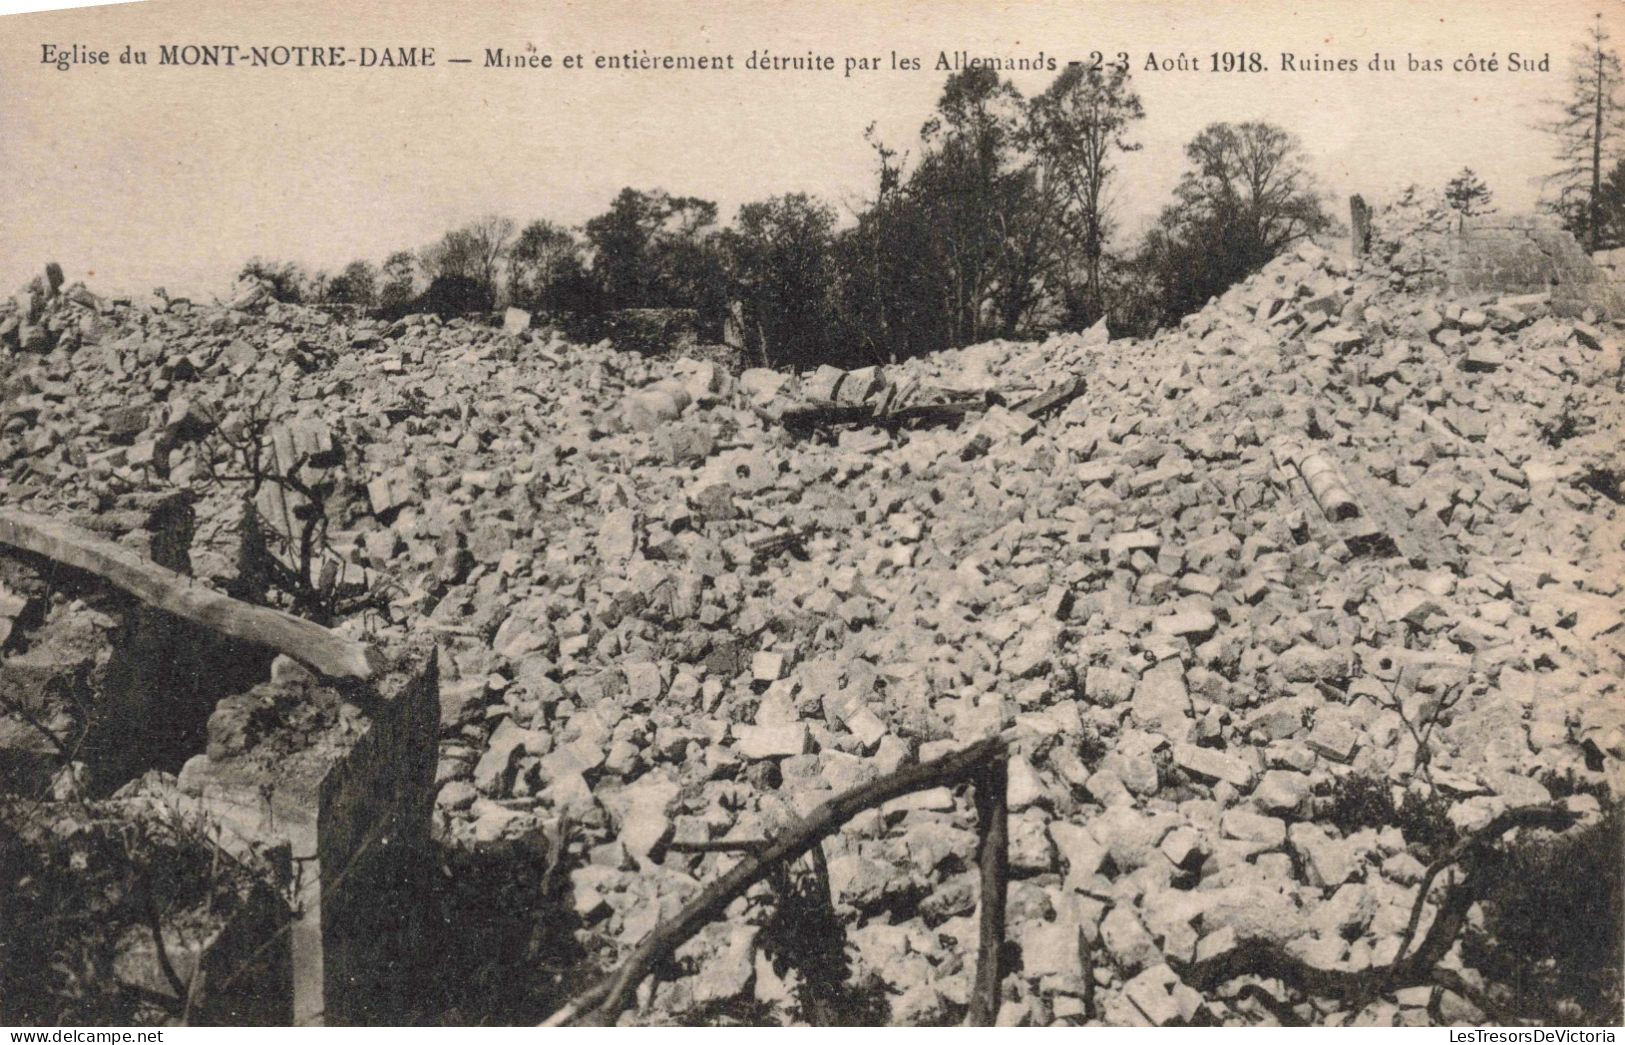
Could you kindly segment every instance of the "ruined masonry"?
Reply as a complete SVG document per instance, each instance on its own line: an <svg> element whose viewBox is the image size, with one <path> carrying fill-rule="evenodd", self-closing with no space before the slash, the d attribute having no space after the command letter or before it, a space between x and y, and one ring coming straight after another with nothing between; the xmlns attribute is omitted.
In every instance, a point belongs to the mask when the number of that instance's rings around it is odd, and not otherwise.
<svg viewBox="0 0 1625 1045"><path fill-rule="evenodd" d="M756 843L837 793L998 733L1010 737L1008 934L1015 962L1002 984L999 1024L1270 1024L1279 1016L1246 992L1197 991L1180 972L1261 938L1322 969L1359 970L1394 958L1433 840L1416 826L1333 815L1340 795L1430 803L1451 831L1472 831L1510 807L1554 801L1594 821L1625 757L1621 336L1612 270L1539 221L1461 222L1437 200L1410 194L1364 213L1358 252L1301 245L1153 340L1112 339L1105 328L1034 343L993 342L891 365L793 375L731 366L725 351L673 355L571 343L537 317L380 320L272 302L255 286L228 303L106 299L48 269L0 312L0 499L7 512L73 523L73 547L124 550L171 581L142 592L16 544L0 547L0 764L9 791L68 804L74 794L204 813L276 886L196 966L244 964L248 941L286 940L286 954L255 972L271 987L221 996L217 1011L274 996L279 1019L386 1020L357 999L386 999L417 936L411 884L425 849L480 850L518 839L562 839L565 918L583 947L607 963L623 956ZM958 1022L969 1001L977 926L973 801L964 789L937 788L859 815L820 849L853 983L874 986L884 1020ZM734 1002L793 1009L806 974L775 959L766 903L735 906L687 943L623 1019L665 1025ZM214 607L294 608L275 581L308 566L309 605L345 607L320 625L331 660L176 615L182 590ZM1467 997L1414 990L1296 1019L1383 1026L1488 1020ZM248 437L268 447L259 462L298 481L251 490L230 475ZM299 535L317 514L326 522L303 565Z"/></svg>

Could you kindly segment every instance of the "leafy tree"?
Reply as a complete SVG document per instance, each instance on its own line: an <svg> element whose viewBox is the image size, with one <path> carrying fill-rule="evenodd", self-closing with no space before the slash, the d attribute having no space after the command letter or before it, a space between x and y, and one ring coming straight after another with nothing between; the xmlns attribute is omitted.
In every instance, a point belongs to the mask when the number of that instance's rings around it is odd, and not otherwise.
<svg viewBox="0 0 1625 1045"><path fill-rule="evenodd" d="M371 263L365 260L351 261L340 274L330 279L327 286L325 300L337 303L370 307L377 303L377 273Z"/></svg>
<svg viewBox="0 0 1625 1045"><path fill-rule="evenodd" d="M1049 190L1059 195L1059 215L1068 253L1082 269L1081 287L1073 291L1067 312L1074 325L1089 325L1105 311L1103 268L1107 244L1115 229L1106 193L1115 170L1115 154L1139 150L1140 144L1128 141L1129 126L1145 117L1142 103L1129 84L1128 68L1075 65L1064 69L1047 90L1032 101L1029 132Z"/></svg>
<svg viewBox="0 0 1625 1045"><path fill-rule="evenodd" d="M401 311L408 307L414 296L417 264L415 256L409 251L396 251L385 260L379 271L379 283L376 294L377 304L381 309L391 312Z"/></svg>
<svg viewBox="0 0 1625 1045"><path fill-rule="evenodd" d="M948 77L934 113L921 129L922 149L911 171L897 151L875 140L872 126L867 134L878 158L878 187L874 200L857 215L856 225L836 236L836 287L845 329L840 339L850 353L869 359L895 358L1012 333L1036 318L1059 264L1054 224L1059 197L1044 191L1028 145L1027 104L1016 89L990 68L976 67Z"/></svg>
<svg viewBox="0 0 1625 1045"><path fill-rule="evenodd" d="M699 309L710 317L719 317L726 307L721 259L712 241L718 211L715 203L694 197L674 197L660 189L646 192L625 187L617 196L607 212L587 221L584 232L593 249L592 273L608 308L686 307Z"/></svg>
<svg viewBox="0 0 1625 1045"><path fill-rule="evenodd" d="M255 257L244 263L238 274L238 280L256 279L266 284L275 300L288 303L301 303L305 297L307 277L302 268L294 262L277 262L259 257Z"/></svg>
<svg viewBox="0 0 1625 1045"><path fill-rule="evenodd" d="M413 301L412 307L416 310L436 313L443 316L456 316L474 312L487 312L495 306L495 292L491 284L481 279L456 272L450 272L433 278L422 295Z"/></svg>
<svg viewBox="0 0 1625 1045"><path fill-rule="evenodd" d="M527 225L519 234L508 253L508 290L510 299L517 305L549 311L575 309L581 306L585 279L582 245L567 228L539 219Z"/></svg>
<svg viewBox="0 0 1625 1045"><path fill-rule="evenodd" d="M1560 168L1547 177L1546 185L1556 193L1549 204L1562 218L1567 229L1576 234L1590 251L1606 246L1602 234L1610 219L1603 212L1603 182L1605 169L1619 158L1619 141L1625 129L1624 110L1617 96L1623 70L1618 55L1606 46L1611 36L1605 31L1599 14L1588 40L1577 47L1570 83L1570 94L1557 119L1542 126L1557 138Z"/></svg>
<svg viewBox="0 0 1625 1045"><path fill-rule="evenodd" d="M940 271L947 344L960 345L1011 332L1032 303L1033 271L1042 256L1028 248L1023 221L1033 204L1034 171L1021 149L1026 107L1018 91L989 67L975 67L948 77L935 114L922 129L925 153L909 181L909 198L923 210L928 226L935 231L930 260Z"/></svg>
<svg viewBox="0 0 1625 1045"><path fill-rule="evenodd" d="M648 258L655 237L661 230L667 217L663 193L646 194L628 187L619 193L606 213L589 220L584 231L594 250L593 274L611 307L625 307L646 302L650 295L651 276Z"/></svg>
<svg viewBox="0 0 1625 1045"><path fill-rule="evenodd" d="M438 242L424 250L420 256L420 263L431 284L442 277L462 277L488 289L493 300L499 287L500 263L516 227L511 219L490 215L448 232Z"/></svg>
<svg viewBox="0 0 1625 1045"><path fill-rule="evenodd" d="M836 236L834 260L839 342L853 358L875 363L906 357L946 344L947 330L942 324L939 274L936 266L922 263L932 257L934 232L925 213L907 189L906 158L876 137L873 123L864 133L876 157L876 197L858 213L855 225Z"/></svg>
<svg viewBox="0 0 1625 1045"><path fill-rule="evenodd" d="M1208 126L1185 146L1189 166L1175 190L1176 202L1163 210L1155 226L1148 232L1136 264L1143 278L1153 281L1157 289L1156 313L1160 323L1172 323L1259 268L1295 242L1330 229L1332 222L1305 166L1300 142L1280 126L1255 121L1238 124L1216 123Z"/></svg>
<svg viewBox="0 0 1625 1045"><path fill-rule="evenodd" d="M833 251L834 210L806 194L798 192L744 205L737 214L736 227L724 233L722 244L731 281L742 303L750 333L756 337L763 366L786 362L805 366L826 360L832 326L831 301L834 288Z"/></svg>
<svg viewBox="0 0 1625 1045"><path fill-rule="evenodd" d="M1488 213L1493 197L1493 193L1471 168L1464 167L1461 172L1446 185L1444 192L1445 197L1450 206L1467 217Z"/></svg>

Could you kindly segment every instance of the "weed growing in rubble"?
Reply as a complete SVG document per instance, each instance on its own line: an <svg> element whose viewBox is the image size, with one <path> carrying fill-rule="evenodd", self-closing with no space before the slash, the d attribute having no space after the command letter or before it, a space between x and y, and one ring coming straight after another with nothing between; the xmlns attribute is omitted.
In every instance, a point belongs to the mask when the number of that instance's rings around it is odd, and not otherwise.
<svg viewBox="0 0 1625 1045"><path fill-rule="evenodd" d="M884 988L875 983L854 984L844 927L831 902L828 882L821 855L814 855L815 874L798 874L782 866L774 877L774 909L761 931L760 941L777 974L782 975L793 969L797 974L797 1019L816 1026L881 1026L890 1021Z"/></svg>
<svg viewBox="0 0 1625 1045"><path fill-rule="evenodd" d="M1360 775L1350 775L1338 779L1322 813L1326 819L1345 833L1365 828L1379 828L1394 823L1398 815L1392 796L1391 786L1386 779Z"/></svg>
<svg viewBox="0 0 1625 1045"><path fill-rule="evenodd" d="M1426 795L1414 790L1405 792L1403 799L1396 804L1391 784L1384 778L1350 774L1337 780L1331 794L1317 811L1317 818L1332 824L1345 834L1366 828L1398 827L1408 843L1425 862L1431 861L1451 846L1459 838L1459 832L1449 817L1450 801L1436 790Z"/></svg>
<svg viewBox="0 0 1625 1045"><path fill-rule="evenodd" d="M195 825L164 817L134 816L121 804L85 804L69 810L54 802L47 813L32 803L12 801L0 809L0 943L0 1022L11 1024L151 1025L197 1017L192 1007L190 954L239 910L258 881L254 872L220 852ZM253 1022L283 1022L285 1016L237 1014Z"/></svg>
<svg viewBox="0 0 1625 1045"><path fill-rule="evenodd" d="M532 836L475 849L444 847L438 852L438 868L412 902L424 905L428 925L425 946L434 958L422 964L422 981L416 984L405 1015L389 1014L389 1021L410 1025L481 1026L537 1024L599 972L575 938L579 923L569 907L568 858L560 836Z"/></svg>
<svg viewBox="0 0 1625 1045"><path fill-rule="evenodd" d="M1583 776L1570 767L1560 772L1555 769L1549 770L1536 779L1544 787L1555 801L1580 794L1592 795L1604 806L1609 804L1611 797L1610 789L1605 780Z"/></svg>
<svg viewBox="0 0 1625 1045"><path fill-rule="evenodd" d="M1625 869L1620 858L1625 849L1625 817L1617 804L1610 804L1600 820L1556 836L1540 833L1522 838L1503 854L1492 887L1482 903L1482 924L1469 927L1462 941L1462 959L1486 978L1489 994L1512 1013L1547 1024L1618 1025L1622 1002L1622 943L1625 939Z"/></svg>
<svg viewBox="0 0 1625 1045"><path fill-rule="evenodd" d="M216 427L203 449L204 474L211 484L241 490L243 517L238 536L240 589L230 594L256 602L269 590L281 594L291 612L325 624L366 609L386 610L387 594L348 581L342 575L341 558L328 543L330 483L306 467L317 465L307 453L291 461L281 460L275 448L269 404L278 392L275 388L246 406L234 422ZM285 510L283 519L264 519L256 502L263 490L272 490Z"/></svg>

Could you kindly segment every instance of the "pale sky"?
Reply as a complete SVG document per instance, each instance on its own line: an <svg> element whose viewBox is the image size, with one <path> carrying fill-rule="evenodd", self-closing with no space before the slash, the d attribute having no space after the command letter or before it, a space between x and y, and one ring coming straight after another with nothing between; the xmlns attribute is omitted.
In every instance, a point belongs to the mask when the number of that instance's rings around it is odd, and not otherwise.
<svg viewBox="0 0 1625 1045"><path fill-rule="evenodd" d="M0 17L0 291L16 286L50 259L101 292L225 293L240 262L257 254L326 269L426 244L448 228L488 212L576 224L603 210L623 185L715 199L728 219L742 202L796 190L855 205L872 187L873 160L862 133L872 120L887 143L912 148L947 74L931 71L940 50L1004 57L1129 52L1147 116L1134 135L1146 148L1123 159L1116 190L1128 230L1143 228L1179 178L1183 143L1210 121L1271 120L1298 134L1340 217L1349 191L1378 203L1409 182L1438 186L1469 165L1491 186L1503 212L1532 208L1539 191L1533 180L1553 167L1551 139L1531 127L1565 91L1571 53L1599 10L1611 26L1623 22L1621 0L1448 3L937 0L735 0L705 3L376 0L152 0L141 4ZM365 47L433 46L435 69L159 68L159 44L342 45L353 58ZM573 71L557 65L564 54L596 55L637 48L655 53L830 54L835 73ZM1359 60L1360 73L1145 72L1147 56L1207 55L1216 50L1259 51L1273 68L1283 53ZM556 56L551 70L482 69L485 48L524 49ZM43 44L110 51L114 64L58 69L41 63ZM845 57L897 53L923 59L924 71L843 72ZM1551 72L1505 72L1510 52L1551 56ZM1501 60L1498 73L1450 72L1449 61L1472 54ZM1444 72L1406 72L1406 53L1446 60ZM1363 70L1375 50L1398 59L1400 72L1375 74ZM1054 73L1012 73L1024 93L1041 91ZM146 68L116 64L126 43L151 52Z"/></svg>

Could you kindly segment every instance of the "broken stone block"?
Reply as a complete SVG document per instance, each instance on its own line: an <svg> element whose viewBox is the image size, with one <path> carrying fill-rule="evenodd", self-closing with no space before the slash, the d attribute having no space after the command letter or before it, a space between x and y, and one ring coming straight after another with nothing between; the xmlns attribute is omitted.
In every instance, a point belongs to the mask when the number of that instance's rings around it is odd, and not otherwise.
<svg viewBox="0 0 1625 1045"><path fill-rule="evenodd" d="M1306 745L1321 756L1343 764L1350 764L1359 746L1359 734L1349 726L1330 718L1319 718L1305 741Z"/></svg>
<svg viewBox="0 0 1625 1045"><path fill-rule="evenodd" d="M1122 671L1098 665L1092 665L1086 670L1084 687L1086 697L1094 704L1109 707L1130 699L1134 691L1135 683L1133 677Z"/></svg>
<svg viewBox="0 0 1625 1045"><path fill-rule="evenodd" d="M872 750L888 736L887 726L871 709L864 707L845 716L844 723L849 731L856 737L866 750Z"/></svg>
<svg viewBox="0 0 1625 1045"><path fill-rule="evenodd" d="M1240 791L1246 791L1252 784L1256 771L1256 764L1253 760L1224 752L1187 743L1174 744L1173 752L1175 763L1189 772L1208 780L1228 782Z"/></svg>
<svg viewBox="0 0 1625 1045"><path fill-rule="evenodd" d="M1317 825L1300 822L1292 825L1289 834L1292 846L1302 859L1311 884L1323 887L1333 887L1341 885L1352 877L1359 863L1354 848L1347 840L1333 837Z"/></svg>
<svg viewBox="0 0 1625 1045"><path fill-rule="evenodd" d="M1240 941L1234 927L1224 926L1201 937L1196 944L1195 960L1199 962L1214 960L1234 950Z"/></svg>
<svg viewBox="0 0 1625 1045"><path fill-rule="evenodd" d="M653 387L630 395L623 401L622 416L627 427L635 431L650 432L669 422L675 421L690 404L692 400L688 391L680 386L666 385Z"/></svg>
<svg viewBox="0 0 1625 1045"><path fill-rule="evenodd" d="M1113 534L1107 542L1110 555L1115 560L1123 559L1137 551L1141 551L1153 554L1161 547L1161 538L1156 532L1147 530L1138 530Z"/></svg>
<svg viewBox="0 0 1625 1045"><path fill-rule="evenodd" d="M526 310L515 307L509 307L504 312L502 328L505 334L514 335L521 334L530 328L532 321L532 314Z"/></svg>
<svg viewBox="0 0 1625 1045"><path fill-rule="evenodd" d="M1290 682L1336 681L1348 678L1352 668L1352 657L1348 649L1328 649L1303 643L1299 643L1282 652L1276 659L1276 665L1285 679Z"/></svg>
<svg viewBox="0 0 1625 1045"><path fill-rule="evenodd" d="M1160 962L1160 953L1152 937L1132 910L1121 904L1112 908L1101 922L1100 935L1106 950L1118 967L1128 976Z"/></svg>
<svg viewBox="0 0 1625 1045"><path fill-rule="evenodd" d="M878 394L884 386L879 367L870 366L846 372L839 386L837 401L844 405L862 405Z"/></svg>
<svg viewBox="0 0 1625 1045"><path fill-rule="evenodd" d="M1191 870L1200 865L1206 855L1206 849L1197 833L1190 828L1180 827L1169 833L1158 846L1160 850L1176 868Z"/></svg>
<svg viewBox="0 0 1625 1045"><path fill-rule="evenodd" d="M1015 678L1027 678L1041 673L1049 668L1062 634L1063 629L1059 623L1052 620L1043 620L1026 629L1019 639L1019 643L1014 650L1001 657L1001 669Z"/></svg>
<svg viewBox="0 0 1625 1045"><path fill-rule="evenodd" d="M635 706L651 706L660 699L663 685L659 665L649 662L625 663L622 669L627 681L629 698Z"/></svg>
<svg viewBox="0 0 1625 1045"><path fill-rule="evenodd" d="M1240 808L1232 808L1224 813L1221 819L1221 830L1225 837L1270 847L1278 846L1286 842L1288 834L1287 824L1279 818L1265 816Z"/></svg>
<svg viewBox="0 0 1625 1045"><path fill-rule="evenodd" d="M1497 370L1506 365L1507 361L1506 354L1495 344L1478 342L1468 346L1467 351L1463 354L1461 368L1470 372L1489 372Z"/></svg>
<svg viewBox="0 0 1625 1045"><path fill-rule="evenodd" d="M978 426L978 431L993 440L1008 438L1023 442L1038 430L1038 422L1029 416L995 405L986 412Z"/></svg>
<svg viewBox="0 0 1625 1045"><path fill-rule="evenodd" d="M1046 791L1045 786L1030 762L1023 756L1017 755L1010 758L1008 765L1007 804L1012 811L1020 811L1044 801Z"/></svg>
<svg viewBox="0 0 1625 1045"><path fill-rule="evenodd" d="M880 862L849 851L828 861L828 873L832 896L836 903L859 910L869 909L877 905L884 897L893 879L891 868Z"/></svg>
<svg viewBox="0 0 1625 1045"><path fill-rule="evenodd" d="M847 377L845 370L823 363L811 374L802 379L801 390L804 397L814 400L834 402L842 384Z"/></svg>
<svg viewBox="0 0 1625 1045"><path fill-rule="evenodd" d="M636 515L631 509L622 508L610 512L603 517L598 529L596 548L600 560L608 565L621 566L631 559L637 548Z"/></svg>
<svg viewBox="0 0 1625 1045"><path fill-rule="evenodd" d="M1021 948L1023 974L1031 980L1048 976L1062 977L1077 974L1079 970L1077 925L1069 921L1027 923L1018 937Z"/></svg>
<svg viewBox="0 0 1625 1045"><path fill-rule="evenodd" d="M750 368L743 371L739 376L738 382L740 390L756 404L765 406L777 397L779 393L790 379L788 375L776 370L764 368Z"/></svg>
<svg viewBox="0 0 1625 1045"><path fill-rule="evenodd" d="M783 654L772 651L759 651L752 655L751 665L752 677L756 682L773 682L783 678L785 667L785 658Z"/></svg>
<svg viewBox="0 0 1625 1045"><path fill-rule="evenodd" d="M1191 707L1183 669L1178 660L1171 659L1163 661L1142 676L1134 689L1131 706L1132 718L1142 728L1155 731L1173 740L1183 740L1189 737L1194 726L1190 713Z"/></svg>
<svg viewBox="0 0 1625 1045"><path fill-rule="evenodd" d="M482 793L496 797L505 797L514 763L525 750L529 732L516 726L510 718L503 718L474 768L473 783Z"/></svg>
<svg viewBox="0 0 1625 1045"><path fill-rule="evenodd" d="M1217 619L1211 612L1203 610L1189 610L1158 619L1153 626L1156 632L1177 637L1183 637L1198 641L1212 634L1217 627Z"/></svg>
<svg viewBox="0 0 1625 1045"><path fill-rule="evenodd" d="M678 952L681 956L687 949L703 950L693 982L692 997L696 1005L715 1004L739 999L750 991L755 977L755 956L758 927L751 925L734 925L725 929L726 935L719 947L704 947L707 936L697 937Z"/></svg>
<svg viewBox="0 0 1625 1045"><path fill-rule="evenodd" d="M1069 880L1085 881L1098 872L1108 853L1108 848L1096 839L1084 826L1054 819L1048 826L1048 831L1062 860L1066 863Z"/></svg>
<svg viewBox="0 0 1625 1045"><path fill-rule="evenodd" d="M745 758L758 760L789 757L806 753L810 748L810 735L805 724L799 723L775 726L734 726L732 731L735 739L735 749Z"/></svg>
<svg viewBox="0 0 1625 1045"><path fill-rule="evenodd" d="M1261 809L1269 813L1283 813L1298 810L1311 794L1309 779L1304 774L1288 770L1268 770L1261 778L1252 795L1253 802Z"/></svg>
<svg viewBox="0 0 1625 1045"><path fill-rule="evenodd" d="M1030 875L1047 873L1055 869L1056 855L1047 830L1047 815L1037 809L1028 809L1009 817L1009 865L1013 874Z"/></svg>
<svg viewBox="0 0 1625 1045"><path fill-rule="evenodd" d="M375 515L383 516L416 500L414 485L409 476L403 471L397 470L374 477L367 483L367 492L370 506Z"/></svg>
<svg viewBox="0 0 1625 1045"><path fill-rule="evenodd" d="M1167 1026L1181 1019L1182 1015L1179 1003L1172 994L1172 988L1181 981L1167 964L1159 964L1146 969L1126 983L1122 989L1125 995L1153 1026Z"/></svg>

